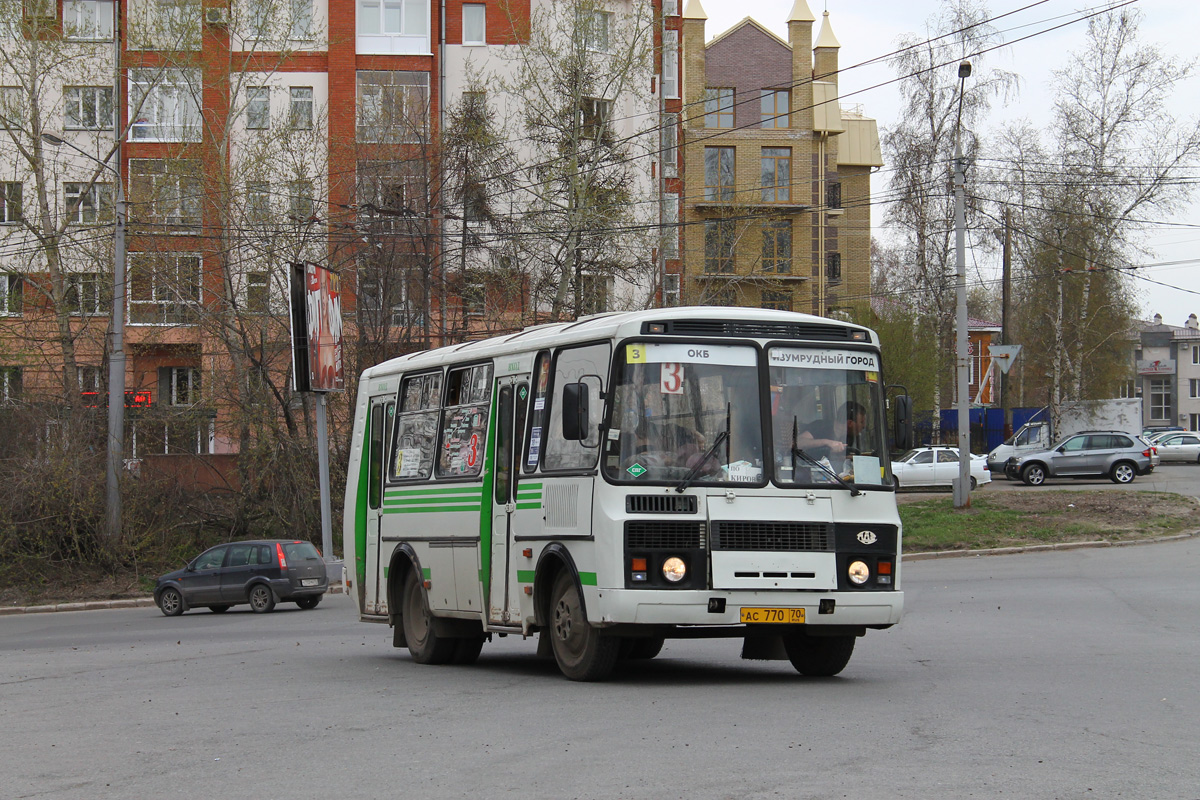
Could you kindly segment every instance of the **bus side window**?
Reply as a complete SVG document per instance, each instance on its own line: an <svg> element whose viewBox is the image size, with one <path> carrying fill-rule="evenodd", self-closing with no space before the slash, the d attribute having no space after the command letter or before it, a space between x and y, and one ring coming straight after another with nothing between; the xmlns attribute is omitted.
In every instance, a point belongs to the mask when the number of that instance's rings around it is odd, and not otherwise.
<svg viewBox="0 0 1200 800"><path fill-rule="evenodd" d="M379 403L373 403L369 420L370 425L368 462L369 466L368 504L371 509L378 509L381 503L384 435L384 405Z"/></svg>
<svg viewBox="0 0 1200 800"><path fill-rule="evenodd" d="M544 441L545 428L548 412L550 380L550 355L548 351L542 351L538 356L533 379L534 388L532 410L529 416L528 429L525 436L525 455L523 471L529 473L537 470Z"/></svg>
<svg viewBox="0 0 1200 800"><path fill-rule="evenodd" d="M591 469L596 466L600 449L595 438L602 420L604 403L601 398L609 372L610 344L604 343L559 350L554 363L552 399L548 423L543 431L544 442L543 470ZM586 441L568 441L563 437L562 402L563 386L575 383L583 383L587 386L589 414L586 429L592 433Z"/></svg>
<svg viewBox="0 0 1200 800"><path fill-rule="evenodd" d="M389 475L392 480L413 479L429 479L433 466L441 401L442 372L438 371L410 377L404 380L400 394L400 409L396 415L395 432L392 440L391 459Z"/></svg>
<svg viewBox="0 0 1200 800"><path fill-rule="evenodd" d="M481 472L484 458L490 399L492 363L484 364L450 370L447 377L447 387L445 407L443 411L436 475L441 478L473 477Z"/></svg>

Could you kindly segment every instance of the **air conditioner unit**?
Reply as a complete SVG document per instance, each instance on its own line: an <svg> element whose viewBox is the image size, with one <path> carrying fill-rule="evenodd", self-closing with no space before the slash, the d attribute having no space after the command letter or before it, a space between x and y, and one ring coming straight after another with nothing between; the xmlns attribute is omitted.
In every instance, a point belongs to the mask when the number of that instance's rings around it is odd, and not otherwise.
<svg viewBox="0 0 1200 800"><path fill-rule="evenodd" d="M229 23L229 10L226 8L214 7L205 9L205 23L211 26L227 26Z"/></svg>

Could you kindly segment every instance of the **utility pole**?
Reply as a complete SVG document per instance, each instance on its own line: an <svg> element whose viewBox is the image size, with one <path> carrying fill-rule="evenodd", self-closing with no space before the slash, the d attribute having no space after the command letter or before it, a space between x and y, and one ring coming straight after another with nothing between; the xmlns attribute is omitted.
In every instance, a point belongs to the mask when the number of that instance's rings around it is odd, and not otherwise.
<svg viewBox="0 0 1200 800"><path fill-rule="evenodd" d="M969 383L968 322L966 295L965 250L965 160L962 154L960 133L962 104L965 79L971 75L971 64L965 61L959 64L958 74L960 81L958 118L956 122L954 164L957 307L957 387L959 474L953 485L954 508L964 508L970 506L970 462Z"/></svg>
<svg viewBox="0 0 1200 800"><path fill-rule="evenodd" d="M1011 273L1011 210L1006 206L1004 210L1003 223L1002 274L1001 345L1009 345L1011 336L1009 324ZM1003 415L1003 434L1006 439L1012 434L1012 413L1009 401L1007 371L1000 371L998 376L1000 401Z"/></svg>

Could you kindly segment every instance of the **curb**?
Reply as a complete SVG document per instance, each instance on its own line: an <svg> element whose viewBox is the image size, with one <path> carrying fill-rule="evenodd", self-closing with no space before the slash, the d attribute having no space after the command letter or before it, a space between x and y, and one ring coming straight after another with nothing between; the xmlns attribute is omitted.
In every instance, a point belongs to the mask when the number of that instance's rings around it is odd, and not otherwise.
<svg viewBox="0 0 1200 800"><path fill-rule="evenodd" d="M1128 541L1101 541L1079 542L972 550L935 551L916 553L905 553L901 555L902 562L963 557L977 557L997 555L1007 555L1036 552L1059 551L1089 548L1118 547L1152 544L1189 539L1200 535L1200 529L1170 536Z"/></svg>
<svg viewBox="0 0 1200 800"><path fill-rule="evenodd" d="M0 606L0 616L78 611L103 610L142 607L155 607L156 603L152 597L53 604L31 606ZM343 585L337 584L329 586L327 594L345 594Z"/></svg>

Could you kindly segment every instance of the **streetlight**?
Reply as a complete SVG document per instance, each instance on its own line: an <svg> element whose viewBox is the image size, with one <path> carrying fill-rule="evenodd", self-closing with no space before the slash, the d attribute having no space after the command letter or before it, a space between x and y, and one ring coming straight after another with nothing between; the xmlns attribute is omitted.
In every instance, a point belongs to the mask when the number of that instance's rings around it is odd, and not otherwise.
<svg viewBox="0 0 1200 800"><path fill-rule="evenodd" d="M965 162L962 153L960 137L961 119L965 79L971 75L971 63L963 60L958 67L959 87L958 109L955 130L954 176L955 204L957 318L956 322L957 346L958 426L959 476L953 483L954 508L968 507L970 503L970 468L971 462L970 443L969 402L968 322L966 292L965 251Z"/></svg>
<svg viewBox="0 0 1200 800"><path fill-rule="evenodd" d="M120 539L122 527L122 505L119 483L123 462L125 395L125 355L123 347L123 337L125 322L126 284L126 201L120 172L106 161L101 161L63 138L44 132L40 135L43 142L55 147L64 145L96 163L113 174L116 183L114 243L114 276L108 387L108 435L106 485L106 513L108 534L114 539Z"/></svg>

